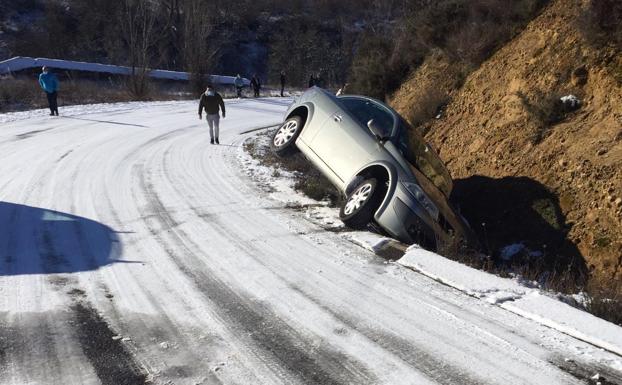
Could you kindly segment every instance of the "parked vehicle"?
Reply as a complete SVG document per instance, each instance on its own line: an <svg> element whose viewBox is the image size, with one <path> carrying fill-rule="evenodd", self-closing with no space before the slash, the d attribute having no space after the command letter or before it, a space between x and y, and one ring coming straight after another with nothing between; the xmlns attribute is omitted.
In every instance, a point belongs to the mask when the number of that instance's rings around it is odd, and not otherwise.
<svg viewBox="0 0 622 385"><path fill-rule="evenodd" d="M451 177L443 163L434 151L399 114L386 105L374 99L362 96L344 95L338 97L320 88L312 87L292 104L286 113L284 122L275 132L271 141L271 149L280 156L287 156L299 151L333 183L347 197L340 211L340 218L348 226L355 229L363 229L373 220L393 237L405 243L416 243L428 249L436 249L443 242L452 242L459 238L471 242L474 238L467 223L452 206L448 199L453 186Z"/></svg>

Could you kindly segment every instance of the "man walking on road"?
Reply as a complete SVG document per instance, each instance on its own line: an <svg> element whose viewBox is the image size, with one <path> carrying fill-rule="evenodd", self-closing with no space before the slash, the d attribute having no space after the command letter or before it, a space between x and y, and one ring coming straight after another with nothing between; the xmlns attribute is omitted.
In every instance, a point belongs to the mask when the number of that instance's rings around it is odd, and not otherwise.
<svg viewBox="0 0 622 385"><path fill-rule="evenodd" d="M210 132L210 144L219 144L219 109L222 113L222 118L225 119L225 104L220 94L216 92L212 85L208 85L206 92L201 95L198 113L199 115L199 119L202 119L202 112L204 108L206 112L206 120L208 124Z"/></svg>
<svg viewBox="0 0 622 385"><path fill-rule="evenodd" d="M50 72L48 67L44 66L42 69L42 72L39 77L39 84L46 94L50 111L50 116L59 115L58 111L57 98L57 92L59 87L59 83L57 78L54 74Z"/></svg>

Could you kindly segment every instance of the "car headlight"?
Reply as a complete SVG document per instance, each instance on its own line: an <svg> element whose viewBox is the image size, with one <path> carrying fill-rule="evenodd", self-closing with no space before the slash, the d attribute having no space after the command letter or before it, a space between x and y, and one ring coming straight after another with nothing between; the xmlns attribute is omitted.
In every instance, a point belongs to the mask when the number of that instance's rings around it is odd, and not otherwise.
<svg viewBox="0 0 622 385"><path fill-rule="evenodd" d="M418 184L409 182L402 182L402 185L421 203L431 216L434 220L438 220L439 215L439 211L438 209L427 196Z"/></svg>

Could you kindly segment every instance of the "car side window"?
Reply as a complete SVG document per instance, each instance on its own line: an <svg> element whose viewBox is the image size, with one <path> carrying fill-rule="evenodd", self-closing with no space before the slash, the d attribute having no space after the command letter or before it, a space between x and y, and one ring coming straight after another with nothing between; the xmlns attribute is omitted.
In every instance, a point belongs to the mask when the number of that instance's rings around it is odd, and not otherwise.
<svg viewBox="0 0 622 385"><path fill-rule="evenodd" d="M392 134L392 130L394 125L394 116L387 109L377 103L367 99L351 98L340 98L340 100L346 108L359 122L363 127L367 127L369 120L373 119L378 127L383 131L384 136L388 137Z"/></svg>

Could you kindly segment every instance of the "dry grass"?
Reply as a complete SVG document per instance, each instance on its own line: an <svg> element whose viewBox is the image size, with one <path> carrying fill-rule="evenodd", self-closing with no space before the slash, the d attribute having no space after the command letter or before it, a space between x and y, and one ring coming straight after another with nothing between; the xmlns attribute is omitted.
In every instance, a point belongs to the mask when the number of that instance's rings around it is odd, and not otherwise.
<svg viewBox="0 0 622 385"><path fill-rule="evenodd" d="M61 79L60 89L58 95L58 102L60 107L64 106L82 104L124 102L140 100L161 100L192 99L196 98L193 94L186 92L184 84L151 84L147 94L139 99L131 94L122 79L113 80ZM0 78L0 112L20 111L47 107L47 100L36 79L6 77L8 78Z"/></svg>
<svg viewBox="0 0 622 385"><path fill-rule="evenodd" d="M586 289L585 293L586 297L585 310L596 316L607 320L620 326L622 326L622 284L609 282L603 282L605 283L593 284Z"/></svg>
<svg viewBox="0 0 622 385"><path fill-rule="evenodd" d="M325 200L329 201L332 207L336 207L342 202L342 198L338 190L316 169L299 153L287 158L282 158L277 156L270 150L268 142L254 141L250 141L245 144L245 150L254 158L258 160L262 165L274 168L273 176L280 176L280 170L291 172L294 176L294 188L311 198L320 201ZM272 131L265 135L271 137Z"/></svg>

